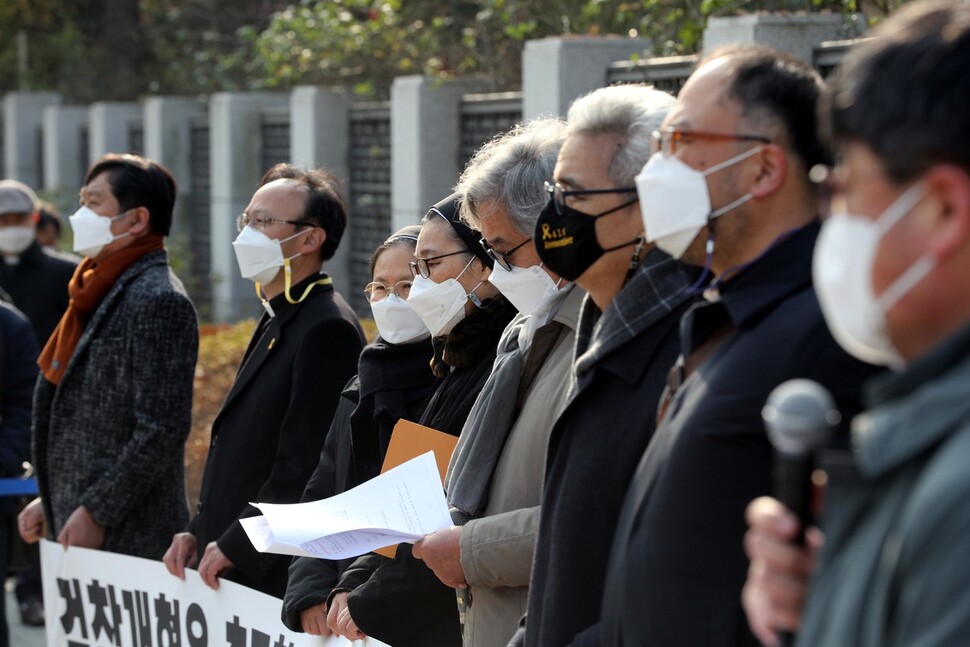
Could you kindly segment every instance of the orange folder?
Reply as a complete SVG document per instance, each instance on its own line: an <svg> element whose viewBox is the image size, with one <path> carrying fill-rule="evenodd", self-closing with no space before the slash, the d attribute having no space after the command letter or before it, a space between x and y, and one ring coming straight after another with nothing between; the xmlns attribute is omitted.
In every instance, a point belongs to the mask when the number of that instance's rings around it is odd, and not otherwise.
<svg viewBox="0 0 970 647"><path fill-rule="evenodd" d="M458 441L458 437L402 419L394 427L386 455L381 469L383 473L405 462L424 454L428 451L433 451L443 485L449 461ZM379 554L392 559L396 553L398 543L373 551Z"/></svg>

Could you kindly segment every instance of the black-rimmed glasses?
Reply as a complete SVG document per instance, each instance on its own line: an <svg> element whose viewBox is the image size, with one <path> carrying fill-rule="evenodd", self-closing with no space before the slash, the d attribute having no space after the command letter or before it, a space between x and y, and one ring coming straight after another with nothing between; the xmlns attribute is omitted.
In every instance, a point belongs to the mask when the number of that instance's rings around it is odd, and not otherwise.
<svg viewBox="0 0 970 647"><path fill-rule="evenodd" d="M429 262L461 254L470 254L470 251L464 249L453 252L426 258L418 258L414 261L408 262L412 277L420 276L426 279L430 277L430 271Z"/></svg>
<svg viewBox="0 0 970 647"><path fill-rule="evenodd" d="M566 190L558 183L553 183L546 181L544 184L545 191L550 194L555 208L558 215L563 215L566 205L567 198L578 196L617 193L627 193L636 192L636 187L601 189L571 190Z"/></svg>
<svg viewBox="0 0 970 647"><path fill-rule="evenodd" d="M654 130L651 134L651 145L653 153L661 152L668 156L674 155L679 144L691 144L693 140L712 141L758 141L766 144L772 141L768 138L760 135L729 133L718 133L686 130L675 128L666 128L661 130Z"/></svg>
<svg viewBox="0 0 970 647"><path fill-rule="evenodd" d="M289 220L267 217L253 216L243 213L237 216L236 221L237 231L241 232L247 226L257 231L262 232L268 224L272 223L287 224L298 226L316 226L312 223L304 220Z"/></svg>
<svg viewBox="0 0 970 647"><path fill-rule="evenodd" d="M487 255L507 271L511 271L511 264L509 260L514 253L532 240L532 238L528 238L523 241L507 252L501 252L492 247L484 237L480 239L480 243Z"/></svg>

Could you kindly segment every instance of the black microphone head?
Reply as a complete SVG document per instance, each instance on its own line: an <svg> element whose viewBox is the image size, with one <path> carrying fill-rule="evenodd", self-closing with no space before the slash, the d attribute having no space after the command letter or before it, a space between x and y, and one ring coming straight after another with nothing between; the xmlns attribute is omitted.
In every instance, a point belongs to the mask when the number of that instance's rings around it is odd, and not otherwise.
<svg viewBox="0 0 970 647"><path fill-rule="evenodd" d="M772 391L762 411L762 415L770 441L777 451L783 454L793 456L806 456L826 443L833 429L841 421L841 416L830 393L816 382L805 379L795 379L784 382Z"/></svg>

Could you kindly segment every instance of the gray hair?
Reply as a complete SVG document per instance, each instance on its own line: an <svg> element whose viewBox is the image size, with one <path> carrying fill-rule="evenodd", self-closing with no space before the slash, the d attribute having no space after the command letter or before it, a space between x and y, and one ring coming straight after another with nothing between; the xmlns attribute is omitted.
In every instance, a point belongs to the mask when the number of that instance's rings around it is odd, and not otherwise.
<svg viewBox="0 0 970 647"><path fill-rule="evenodd" d="M473 156L460 177L455 189L462 197L460 216L471 228L480 229L482 219L490 214L482 212L482 206L495 202L505 209L515 228L524 235L531 236L541 211L550 198L544 190L544 182L551 178L564 137L565 124L560 118L542 117L514 126L511 130L488 141Z"/></svg>
<svg viewBox="0 0 970 647"><path fill-rule="evenodd" d="M570 106L567 117L566 135L581 134L591 135L612 134L623 136L625 141L610 163L608 174L618 187L633 187L634 179L651 155L651 132L659 128L675 100L672 95L642 84L627 84L600 88L578 99Z"/></svg>

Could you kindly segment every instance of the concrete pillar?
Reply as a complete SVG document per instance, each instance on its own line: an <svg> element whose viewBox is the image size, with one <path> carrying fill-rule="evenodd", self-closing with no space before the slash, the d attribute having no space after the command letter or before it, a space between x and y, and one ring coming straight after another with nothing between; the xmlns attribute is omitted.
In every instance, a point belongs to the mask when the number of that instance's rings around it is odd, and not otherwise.
<svg viewBox="0 0 970 647"><path fill-rule="evenodd" d="M523 119L528 120L541 115L553 115L564 116L573 100L591 91L608 84L608 68L611 63L628 59L634 54L641 53L649 44L647 40L636 38L612 37L587 37L565 38L556 37L526 41L523 53Z"/></svg>
<svg viewBox="0 0 970 647"><path fill-rule="evenodd" d="M143 107L137 102L98 102L91 104L89 119L89 145L90 163L108 153L125 153L130 152L128 138L130 128L143 120Z"/></svg>
<svg viewBox="0 0 970 647"><path fill-rule="evenodd" d="M144 104L144 128L145 156L162 164L171 172L177 183L178 188L175 212L170 237L173 241L177 237L187 238L190 230L190 213L192 185L190 162L192 119L203 113L203 106L195 99L176 97L149 97Z"/></svg>
<svg viewBox="0 0 970 647"><path fill-rule="evenodd" d="M350 206L349 131L349 99L325 88L314 86L297 86L290 95L290 138L291 160L295 164L311 168L327 168L340 180L346 205ZM352 289L351 280L350 228L353 223L352 213L347 228L343 234L340 245L333 258L326 262L326 270L333 278L335 289L347 297Z"/></svg>
<svg viewBox="0 0 970 647"><path fill-rule="evenodd" d="M44 185L43 189L51 193L58 206L70 212L76 204L76 197L87 169L87 160L82 160L81 131L88 122L88 108L81 106L46 106L43 112L44 146L43 156L44 164Z"/></svg>
<svg viewBox="0 0 970 647"><path fill-rule="evenodd" d="M449 195L460 174L461 100L463 94L482 91L485 81L466 79L444 81L417 76L395 78L391 90L391 178L392 231L418 222L432 204Z"/></svg>
<svg viewBox="0 0 970 647"><path fill-rule="evenodd" d="M809 13L805 14L752 14L736 16L709 18L703 37L703 50L708 52L722 46L734 44L758 44L774 48L791 54L813 65L813 50L821 41L836 40L844 37L842 14Z"/></svg>
<svg viewBox="0 0 970 647"><path fill-rule="evenodd" d="M211 266L212 275L214 316L217 321L233 321L245 316L254 316L261 312L252 283L241 278L231 243L237 234L235 220L237 215L245 209L265 170L261 168L261 113L267 109L286 107L289 103L286 94L255 93L215 93L210 100L210 167L211 179L210 202Z"/></svg>
<svg viewBox="0 0 970 647"><path fill-rule="evenodd" d="M43 153L40 145L44 110L47 106L60 105L61 97L58 93L42 92L13 92L6 95L3 101L3 177L20 180L33 188L39 188L43 183L41 157Z"/></svg>

